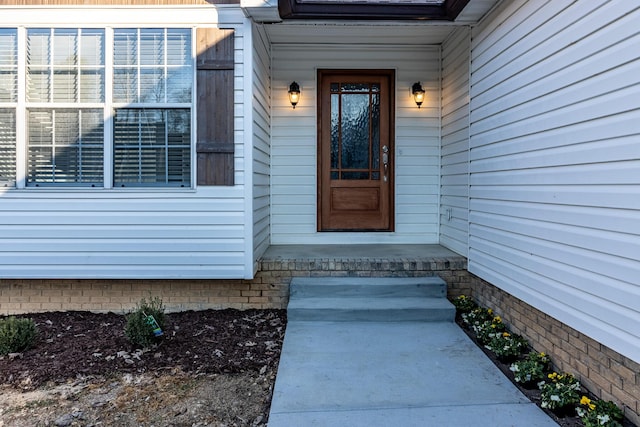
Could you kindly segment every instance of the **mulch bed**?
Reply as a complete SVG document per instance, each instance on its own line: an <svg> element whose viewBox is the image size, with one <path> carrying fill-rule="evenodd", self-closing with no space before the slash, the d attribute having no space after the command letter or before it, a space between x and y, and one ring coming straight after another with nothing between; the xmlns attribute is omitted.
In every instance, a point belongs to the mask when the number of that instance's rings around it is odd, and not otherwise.
<svg viewBox="0 0 640 427"><path fill-rule="evenodd" d="M89 376L105 376L122 373L136 373L178 368L187 373L235 373L277 368L286 325L286 310L219 310L191 311L167 314L164 335L158 344L147 350L136 348L124 336L125 316L113 313L99 314L87 312L58 312L36 313L27 316L35 321L38 331L38 338L34 347L20 354L0 358L0 383L9 384L28 391L49 382L61 383L70 379Z"/></svg>

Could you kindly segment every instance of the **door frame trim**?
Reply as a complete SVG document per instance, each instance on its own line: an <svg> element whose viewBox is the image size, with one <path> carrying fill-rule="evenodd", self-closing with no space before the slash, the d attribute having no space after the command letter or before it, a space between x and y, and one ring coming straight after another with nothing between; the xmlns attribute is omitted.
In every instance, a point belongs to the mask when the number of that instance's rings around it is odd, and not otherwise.
<svg viewBox="0 0 640 427"><path fill-rule="evenodd" d="M324 75L340 74L344 75L383 76L387 76L389 80L389 148L391 155L391 166L389 172L391 182L389 186L389 228L381 231L386 232L395 232L395 168L396 164L395 157L395 125L396 113L395 106L396 100L395 85L396 69L317 69L316 94L316 100L317 104L316 115L316 146L317 150L316 173L316 198L317 202L316 217L316 230L319 232L380 232L381 230L360 231L348 230L322 230L321 224L322 206L322 176L321 171L323 166L322 161L322 93L322 79Z"/></svg>

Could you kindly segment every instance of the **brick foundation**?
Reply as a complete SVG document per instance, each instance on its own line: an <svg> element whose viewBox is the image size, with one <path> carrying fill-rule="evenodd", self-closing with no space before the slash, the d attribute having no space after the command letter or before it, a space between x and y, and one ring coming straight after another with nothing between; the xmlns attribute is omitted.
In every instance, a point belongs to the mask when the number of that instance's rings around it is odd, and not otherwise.
<svg viewBox="0 0 640 427"><path fill-rule="evenodd" d="M626 417L638 426L640 422L640 365L540 311L483 280L467 272L470 293L454 287L450 290L450 296L456 296L464 293L473 297L479 305L492 309L501 316L512 331L526 337L535 350L548 354L557 370L574 374L585 388L601 399L613 401L623 409Z"/></svg>
<svg viewBox="0 0 640 427"><path fill-rule="evenodd" d="M0 280L0 314L18 314L31 312L80 310L96 312L107 312L124 313L130 311L141 299L156 296L161 298L168 312L194 310L230 308L243 309L255 308L260 309L285 307L288 296L288 285L266 282L259 276L252 280L110 280Z"/></svg>

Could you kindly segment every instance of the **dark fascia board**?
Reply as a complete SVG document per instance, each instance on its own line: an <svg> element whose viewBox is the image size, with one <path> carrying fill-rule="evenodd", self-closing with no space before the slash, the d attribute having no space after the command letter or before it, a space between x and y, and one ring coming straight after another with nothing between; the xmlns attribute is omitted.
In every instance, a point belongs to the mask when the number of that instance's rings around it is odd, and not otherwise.
<svg viewBox="0 0 640 427"><path fill-rule="evenodd" d="M284 0L278 0L279 13L282 19L352 19L375 20L430 20L453 21L469 2L469 0L447 0L441 5L416 4L406 3L399 4L379 3L347 3L314 1Z"/></svg>

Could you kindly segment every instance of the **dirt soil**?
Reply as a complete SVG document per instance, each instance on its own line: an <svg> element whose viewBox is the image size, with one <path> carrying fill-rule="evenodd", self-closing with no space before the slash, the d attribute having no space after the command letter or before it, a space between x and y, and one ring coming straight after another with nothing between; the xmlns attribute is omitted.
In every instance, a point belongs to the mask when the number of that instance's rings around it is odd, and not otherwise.
<svg viewBox="0 0 640 427"><path fill-rule="evenodd" d="M97 314L85 312L56 312L32 314L28 316L36 322L39 334L35 347L21 354L13 354L0 359L0 427L43 426L266 426L286 322L286 312L282 310L207 310L167 314L163 339L154 347L142 350L131 345L124 335L125 316L115 314Z"/></svg>

